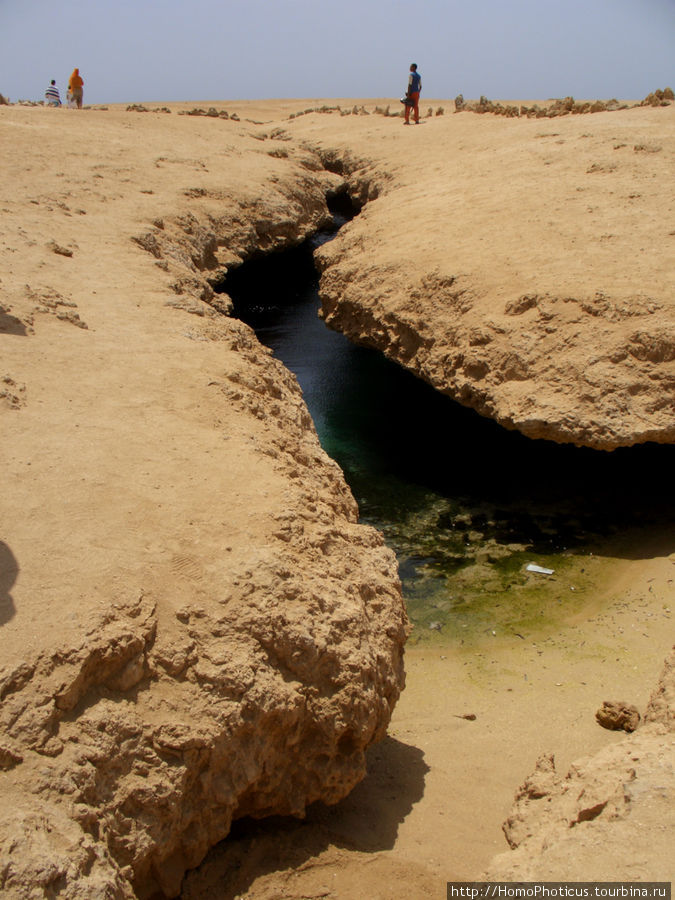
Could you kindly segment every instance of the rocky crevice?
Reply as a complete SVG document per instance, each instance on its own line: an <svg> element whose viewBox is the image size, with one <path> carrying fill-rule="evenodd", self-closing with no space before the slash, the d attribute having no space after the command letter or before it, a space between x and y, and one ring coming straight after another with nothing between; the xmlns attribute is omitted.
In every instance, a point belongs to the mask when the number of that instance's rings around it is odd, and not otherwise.
<svg viewBox="0 0 675 900"><path fill-rule="evenodd" d="M403 651L408 625L394 556L374 529L359 524L356 504L337 465L322 451L295 378L258 343L249 326L225 316L227 297L214 295L212 285L245 258L296 244L330 220L325 194L344 188L342 178L320 171L276 183L260 200L223 203L205 191L185 199L191 208L157 221L134 241L155 257L176 296L167 304L201 317L203 340L218 341L236 360L208 382L209 408L234 410L250 431L250 458L260 457L285 488L265 541L251 544L244 563L232 572L226 567L216 593L186 589L184 605L172 613L158 594L145 590L133 604L111 604L109 613L91 615L83 644L41 653L0 674L0 774L7 803L0 817L0 833L12 836L0 856L0 889L8 896L27 898L37 890L70 898L178 895L185 870L198 864L212 845L227 836L232 820L241 816L298 815L313 801L338 802L365 774L365 749L383 736L404 682Z"/></svg>
<svg viewBox="0 0 675 900"><path fill-rule="evenodd" d="M296 246L318 230L331 224L332 220L326 201L327 194L344 190L343 180L322 170L317 162L318 173L307 173L275 185L274 193L252 201L249 197L243 197L236 207L232 209L232 198L218 192L201 189L189 196L198 202L193 210L155 220L149 230L134 236L132 240L157 259L157 265L171 276L169 287L177 296L166 304L202 316L213 316L231 313L231 302L225 293L214 293L214 287L223 282L229 269L240 265L246 259Z"/></svg>
<svg viewBox="0 0 675 900"><path fill-rule="evenodd" d="M3 768L23 786L15 807L4 811L16 840L3 856L0 885L10 896L27 897L36 886L72 897L146 895L159 887L168 897L177 895L185 870L198 864L211 846L226 836L232 820L243 816L302 815L306 805L320 799L330 804L342 798L365 775L365 748L383 736L404 681L403 648L408 628L394 558L375 529L357 524L357 509L339 470L322 452L293 376L256 346L252 335L240 370L214 386L231 403L265 421L268 438L258 451L271 458L289 482L286 511L278 514L274 538L220 595L203 604L187 602L169 627L158 622L155 599L145 596L93 622L82 646L42 655L0 675ZM38 796L43 813L37 818L30 812ZM82 853L97 864L81 865ZM234 329L249 332L240 322Z"/></svg>
<svg viewBox="0 0 675 900"><path fill-rule="evenodd" d="M646 442L675 443L675 428L669 408L675 389L675 320L665 302L647 295L616 297L600 292L575 296L528 292L501 301L485 316L483 288L468 275L431 270L417 280L396 269L361 263L369 238L362 230L323 246L315 256L321 275L322 314L327 324L360 344L373 347L462 404L526 436L606 450ZM232 312L229 296L212 288L223 282L229 269L256 255L294 246L331 221L325 196L346 190L359 209L377 200L386 206L386 194L394 189L392 176L371 162L335 148L304 148L318 171L306 172L300 184L282 185L281 208L268 200L219 216L211 209L156 222L152 230L134 238L173 277L170 286L177 296L167 303L203 317ZM206 202L219 199L203 191L199 196ZM575 410L570 410L569 395L576 395ZM587 337L592 329L594 340L590 346Z"/></svg>
<svg viewBox="0 0 675 900"><path fill-rule="evenodd" d="M378 263L377 250L392 253L382 242L390 194L405 190L391 178L378 175L377 166L345 152L320 150L324 164L343 176L357 197L380 198L368 211L368 226L363 221L320 249L315 257L321 273L320 293L325 322L357 343L374 348L462 404L525 436L608 450L644 442L675 443L675 424L670 409L675 391L675 319L668 298L646 293L618 295L596 290L571 294L545 290L493 297L477 277L457 268L449 272L437 266L418 276L406 268L407 246L400 245L400 262Z"/></svg>
<svg viewBox="0 0 675 900"><path fill-rule="evenodd" d="M508 301L487 319L472 305L476 293L463 277L430 275L408 288L409 301L400 308L379 309L377 299L391 290L382 286L383 274L373 272L367 280L354 278L343 262L322 248L319 259L323 272L320 289L325 323L359 343L378 350L445 394L511 430L517 430L527 436L607 450L649 441L675 443L675 427L669 405L675 391L675 375L670 364L675 357L675 321L668 325L668 313L648 297L632 297L629 308L601 296L575 297L524 295ZM425 307L444 310L443 323L425 317ZM575 410L569 409L570 390L578 394ZM589 349L587 335L591 329L599 341ZM635 323L628 335L624 326L626 320Z"/></svg>

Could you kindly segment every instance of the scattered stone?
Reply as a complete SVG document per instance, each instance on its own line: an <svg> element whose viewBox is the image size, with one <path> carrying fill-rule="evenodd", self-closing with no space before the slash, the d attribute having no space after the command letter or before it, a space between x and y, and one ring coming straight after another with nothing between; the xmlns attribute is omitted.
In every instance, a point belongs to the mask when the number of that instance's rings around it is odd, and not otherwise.
<svg viewBox="0 0 675 900"><path fill-rule="evenodd" d="M25 384L19 384L8 375L0 378L0 400L4 402L11 409L19 409L25 406L25 398L26 388ZM0 768L2 768L1 756L0 758Z"/></svg>
<svg viewBox="0 0 675 900"><path fill-rule="evenodd" d="M48 287L35 290L26 284L26 295L28 299L37 304L34 308L35 313L50 314L63 321L67 321L83 329L88 329L87 324L81 320L77 311L77 303L64 297L55 289Z"/></svg>
<svg viewBox="0 0 675 900"><path fill-rule="evenodd" d="M145 112L158 112L166 114L171 114L171 109L167 107L158 107L150 109L142 104L132 104L126 107L126 111ZM107 107L96 107L96 109L107 109Z"/></svg>
<svg viewBox="0 0 675 900"><path fill-rule="evenodd" d="M560 99L550 100L544 107L538 104L514 106L491 101L482 94L478 101L467 102L460 93L455 99L455 112L466 110L482 114L489 113L508 117L551 118L573 114L587 114L628 109L630 104L620 102L614 98L608 101L601 100L577 102L570 96ZM658 90L648 95L638 106L668 106L675 96L669 87L664 90Z"/></svg>
<svg viewBox="0 0 675 900"><path fill-rule="evenodd" d="M54 241L52 241L48 244L49 248L56 254L68 257L73 257L73 250L65 247L58 244Z"/></svg>
<svg viewBox="0 0 675 900"><path fill-rule="evenodd" d="M627 732L634 732L640 723L640 713L634 705L628 704L622 701L604 701L602 706L596 713L596 719L601 726L609 730L623 730Z"/></svg>
<svg viewBox="0 0 675 900"><path fill-rule="evenodd" d="M662 149L662 147L658 145L648 144L636 144L633 148L635 152L656 153L660 152Z"/></svg>
<svg viewBox="0 0 675 900"><path fill-rule="evenodd" d="M340 114L344 114L339 105L335 106L330 106L324 105L320 107L309 108L290 115L288 119L292 119L313 113L328 114L336 112ZM375 109L375 113L381 112L380 108L376 107Z"/></svg>
<svg viewBox="0 0 675 900"><path fill-rule="evenodd" d="M184 110L179 111L178 115L201 116L213 118L218 118L238 120L237 114L229 114L224 110L218 110L214 107L211 107L207 110L200 108L194 108L188 111Z"/></svg>
<svg viewBox="0 0 675 900"><path fill-rule="evenodd" d="M664 106L668 106L675 97L671 88L666 88L664 91L659 89L647 95L643 101L638 105L655 107Z"/></svg>
<svg viewBox="0 0 675 900"><path fill-rule="evenodd" d="M516 300L508 301L505 307L505 314L511 316L517 316L538 305L539 299L537 295L522 295Z"/></svg>
<svg viewBox="0 0 675 900"><path fill-rule="evenodd" d="M88 325L82 320L80 318L78 313L71 311L57 311L55 314L57 319L71 323L82 329L88 330Z"/></svg>

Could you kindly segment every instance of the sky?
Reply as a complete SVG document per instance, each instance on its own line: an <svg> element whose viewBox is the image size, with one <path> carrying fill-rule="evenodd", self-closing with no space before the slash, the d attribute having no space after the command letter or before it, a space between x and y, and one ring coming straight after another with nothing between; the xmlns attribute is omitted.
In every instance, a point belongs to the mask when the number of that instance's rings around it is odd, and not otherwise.
<svg viewBox="0 0 675 900"><path fill-rule="evenodd" d="M48 82L54 77L63 97L70 73L77 66L84 80L84 104L286 98L398 98L405 89L409 64L416 61L423 80L423 98L451 100L461 92L467 100L484 95L491 99L545 99L572 95L578 99L640 99L658 88L675 87L675 0L371 0L126 0L0 0L0 92L11 99L42 99Z"/></svg>

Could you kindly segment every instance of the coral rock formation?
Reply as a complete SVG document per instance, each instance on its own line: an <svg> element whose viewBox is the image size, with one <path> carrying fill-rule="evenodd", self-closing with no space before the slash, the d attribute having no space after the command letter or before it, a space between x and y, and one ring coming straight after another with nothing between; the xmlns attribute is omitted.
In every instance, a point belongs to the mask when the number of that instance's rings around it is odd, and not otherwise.
<svg viewBox="0 0 675 900"><path fill-rule="evenodd" d="M675 649L667 660L661 678L645 713L645 724L634 733L605 748L595 756L575 763L564 777L558 774L551 754L539 759L535 771L517 791L513 810L503 827L512 851L496 856L485 876L487 880L670 880L675 801L675 774L673 770L673 736L675 729L673 698L675 694Z"/></svg>
<svg viewBox="0 0 675 900"><path fill-rule="evenodd" d="M13 798L3 813L3 846L0 885L10 896L29 897L36 885L47 891L59 887L67 897L142 895L153 883L168 896L176 896L185 869L197 865L211 845L226 836L233 818L274 814L302 815L306 805L320 798L329 804L343 797L365 775L365 748L383 735L403 682L402 649L407 631L394 560L376 531L356 524L357 510L337 468L322 453L292 375L252 344L247 360L218 386L227 401L271 424L267 449L297 488L287 491L287 508L276 515L275 535L221 595L187 603L168 621L153 597L142 595L128 605L117 604L102 618L93 617L82 645L44 652L0 673L1 773L3 796Z"/></svg>
<svg viewBox="0 0 675 900"><path fill-rule="evenodd" d="M469 154L462 137L448 147L430 133L425 141L425 165L413 175L382 150L382 160L362 164L353 148L344 151L340 168L335 147L320 150L351 183L375 182L378 199L333 242L318 252L322 273L320 291L325 322L360 344L374 347L457 401L526 436L606 450L647 442L675 443L675 327L673 242L664 221L658 184L673 161L672 115L659 109L667 142L644 142L643 109L632 109L620 115L596 117L592 135L575 115L555 124L556 131L541 131L536 122L513 124L521 134L518 157L500 145L497 123L481 121Z"/></svg>
<svg viewBox="0 0 675 900"><path fill-rule="evenodd" d="M627 732L634 732L640 723L640 714L638 710L634 705L621 701L604 701L603 705L596 713L596 719L601 726L610 730L623 730Z"/></svg>
<svg viewBox="0 0 675 900"><path fill-rule="evenodd" d="M0 546L0 796L0 893L8 897L116 898L178 893L185 869L197 865L237 817L303 813L307 803L342 799L365 774L365 749L384 734L404 681L402 655L408 627L394 555L376 530L358 524L357 506L338 467L322 450L296 380L257 340L249 327L225 315L229 300L211 287L245 257L298 243L330 219L325 197L344 183L305 148L279 154L280 141L229 119L121 110L44 124L45 109L4 108L0 129L14 140L13 167L2 188L7 217L0 247L3 263L0 337L5 365L0 383L3 441L2 542ZM43 161L59 158L58 184ZM227 147L212 131L228 128Z"/></svg>

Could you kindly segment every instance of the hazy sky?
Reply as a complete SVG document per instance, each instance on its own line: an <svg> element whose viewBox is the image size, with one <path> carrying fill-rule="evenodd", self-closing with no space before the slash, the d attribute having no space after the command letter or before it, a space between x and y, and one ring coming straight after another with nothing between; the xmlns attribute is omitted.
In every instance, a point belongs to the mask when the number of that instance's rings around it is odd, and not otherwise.
<svg viewBox="0 0 675 900"><path fill-rule="evenodd" d="M42 99L49 80L55 78L63 94L72 68L79 67L85 82L84 104L113 102L342 97L400 97L411 61L417 62L423 78L423 97L449 100L461 92L468 99L484 94L492 99L543 99L555 97L642 99L649 91L675 85L675 0L381 0L89 0L0 0L0 92L13 99Z"/></svg>

